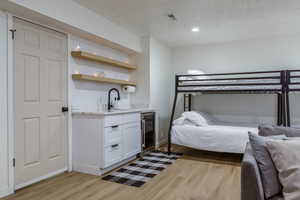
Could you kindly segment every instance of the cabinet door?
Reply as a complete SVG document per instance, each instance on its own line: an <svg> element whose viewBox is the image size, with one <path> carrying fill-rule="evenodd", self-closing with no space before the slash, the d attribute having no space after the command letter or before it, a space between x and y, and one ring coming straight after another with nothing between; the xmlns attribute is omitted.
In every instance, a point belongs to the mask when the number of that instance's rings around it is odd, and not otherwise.
<svg viewBox="0 0 300 200"><path fill-rule="evenodd" d="M137 154L141 152L141 125L138 121L137 123L132 123L124 125L122 130L123 134L124 159L128 158Z"/></svg>

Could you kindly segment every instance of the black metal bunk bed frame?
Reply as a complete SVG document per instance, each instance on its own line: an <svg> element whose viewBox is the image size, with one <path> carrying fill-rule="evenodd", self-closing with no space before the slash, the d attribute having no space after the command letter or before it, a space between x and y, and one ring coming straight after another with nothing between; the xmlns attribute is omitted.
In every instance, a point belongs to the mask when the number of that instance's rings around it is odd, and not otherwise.
<svg viewBox="0 0 300 200"><path fill-rule="evenodd" d="M169 127L168 134L168 152L171 153L171 133L178 96L178 94L184 94L184 110L191 111L192 99L191 93L214 94L277 94L277 125L290 126L290 116L289 93L291 91L300 91L300 89L290 89L289 85L294 84L300 85L300 82L292 82L291 79L294 78L300 78L300 76L292 75L293 72L300 72L300 70L283 70L279 71L265 71L251 72L229 73L206 74L188 75L175 75L175 93ZM281 87L275 88L250 88L253 86L274 86L276 85ZM226 81L244 81L246 80L259 81L257 82L242 83L234 82L226 83ZM221 89L200 89L207 87L225 87ZM279 82L258 82L269 79L277 80ZM234 87L236 86L240 87L237 89L231 89L227 87ZM214 81L211 85L210 83L201 84L201 82L209 82ZM190 87L198 87L195 89L182 89L185 88L189 88ZM198 78L200 77L217 77L215 78ZM199 84L188 84L191 82L195 83ZM227 75L230 78L226 78ZM240 77L234 77L236 76L242 76Z"/></svg>
<svg viewBox="0 0 300 200"><path fill-rule="evenodd" d="M293 79L300 79L300 70L287 70L286 73L286 93L285 91L286 97L286 110L287 126L290 127L291 125L290 109L290 105L289 96L291 92L300 92L300 82L298 81L293 81ZM291 86L299 86L298 88L294 88Z"/></svg>

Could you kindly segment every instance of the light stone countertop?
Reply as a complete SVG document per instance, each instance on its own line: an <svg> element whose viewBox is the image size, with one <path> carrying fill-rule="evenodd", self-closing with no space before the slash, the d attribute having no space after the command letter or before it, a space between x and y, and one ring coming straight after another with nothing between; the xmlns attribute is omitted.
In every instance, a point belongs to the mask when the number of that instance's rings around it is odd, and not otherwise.
<svg viewBox="0 0 300 200"><path fill-rule="evenodd" d="M121 110L116 109L116 110L109 111L96 112L98 111L92 112L94 111L72 111L72 115L97 115L101 116L114 115L121 114L132 113L136 113L151 112L155 112L155 110L154 109L146 108L139 108L135 109Z"/></svg>

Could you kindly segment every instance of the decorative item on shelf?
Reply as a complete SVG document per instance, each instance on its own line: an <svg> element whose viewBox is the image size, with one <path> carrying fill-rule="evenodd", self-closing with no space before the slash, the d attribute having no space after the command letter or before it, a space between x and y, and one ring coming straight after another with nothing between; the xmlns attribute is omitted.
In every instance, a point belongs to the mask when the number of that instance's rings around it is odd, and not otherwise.
<svg viewBox="0 0 300 200"><path fill-rule="evenodd" d="M126 85L122 87L124 93L134 93L136 89L136 88L137 87L133 86Z"/></svg>
<svg viewBox="0 0 300 200"><path fill-rule="evenodd" d="M81 48L80 45L77 45L75 49L75 51L80 51Z"/></svg>
<svg viewBox="0 0 300 200"><path fill-rule="evenodd" d="M75 70L74 74L79 74L81 73L77 70Z"/></svg>
<svg viewBox="0 0 300 200"><path fill-rule="evenodd" d="M92 75L95 77L105 77L105 73L103 72L97 72Z"/></svg>

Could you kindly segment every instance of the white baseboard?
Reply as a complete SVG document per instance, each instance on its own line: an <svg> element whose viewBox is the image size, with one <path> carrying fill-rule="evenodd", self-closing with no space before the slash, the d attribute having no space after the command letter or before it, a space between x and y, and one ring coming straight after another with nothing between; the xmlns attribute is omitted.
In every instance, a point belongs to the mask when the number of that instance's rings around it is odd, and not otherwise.
<svg viewBox="0 0 300 200"><path fill-rule="evenodd" d="M14 193L14 190L9 188L4 188L6 189L0 189L0 198L5 197Z"/></svg>
<svg viewBox="0 0 300 200"><path fill-rule="evenodd" d="M82 173L89 174L97 176L101 175L101 169L100 171L99 167L90 165L82 164L74 163L73 161L73 171L79 172Z"/></svg>
<svg viewBox="0 0 300 200"><path fill-rule="evenodd" d="M134 160L135 158L136 160L136 156L132 156L132 157L126 159L114 165L107 168L101 170L101 175L102 175L111 171L123 165L125 165Z"/></svg>
<svg viewBox="0 0 300 200"><path fill-rule="evenodd" d="M73 162L73 170L77 172L93 175L98 176L100 176L121 166L128 163L136 158L136 155L133 156L122 161L104 169L100 169L100 168L96 166L80 164L76 163Z"/></svg>
<svg viewBox="0 0 300 200"><path fill-rule="evenodd" d="M15 186L15 190L17 190L33 184L41 181L52 177L63 173L67 171L68 170L67 166L66 168L64 168L60 170L50 173L44 176L39 177L30 181L20 184L19 184Z"/></svg>

